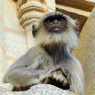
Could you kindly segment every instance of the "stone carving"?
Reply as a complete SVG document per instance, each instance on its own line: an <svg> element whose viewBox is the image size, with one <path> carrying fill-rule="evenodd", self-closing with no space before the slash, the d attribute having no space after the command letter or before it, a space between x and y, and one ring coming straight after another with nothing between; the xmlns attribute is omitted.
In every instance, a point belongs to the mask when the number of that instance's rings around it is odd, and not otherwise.
<svg viewBox="0 0 95 95"><path fill-rule="evenodd" d="M55 10L55 6L53 6L53 9L51 5L53 4L54 5L55 4L55 0L51 0L50 2L51 2L50 6L48 7L49 4L47 3L50 1L46 0L14 0L17 2L17 6L18 16L20 23L24 29L25 29L27 38L28 48L29 48L34 45L33 41L32 32L31 34L32 28L33 23L34 23L41 17L45 14L47 13L52 9L53 12Z"/></svg>
<svg viewBox="0 0 95 95"><path fill-rule="evenodd" d="M29 25L31 24L37 20L46 13L46 4L45 0L18 0L17 4L18 2L18 17L20 20L20 24L25 28Z"/></svg>

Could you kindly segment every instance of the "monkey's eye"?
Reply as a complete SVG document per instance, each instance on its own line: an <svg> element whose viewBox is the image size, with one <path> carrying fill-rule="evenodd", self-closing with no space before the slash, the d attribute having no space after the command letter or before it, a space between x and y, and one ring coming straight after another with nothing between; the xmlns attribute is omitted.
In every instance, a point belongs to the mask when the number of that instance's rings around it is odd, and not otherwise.
<svg viewBox="0 0 95 95"><path fill-rule="evenodd" d="M66 21L66 18L64 16L58 15L54 15L47 17L44 21L44 23L51 22L53 22L55 20L62 21L60 20Z"/></svg>

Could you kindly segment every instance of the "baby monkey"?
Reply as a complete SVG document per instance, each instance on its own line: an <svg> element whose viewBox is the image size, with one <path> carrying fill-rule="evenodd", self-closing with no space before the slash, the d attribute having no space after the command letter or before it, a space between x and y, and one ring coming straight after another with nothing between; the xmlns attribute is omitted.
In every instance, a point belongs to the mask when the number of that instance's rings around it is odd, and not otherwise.
<svg viewBox="0 0 95 95"><path fill-rule="evenodd" d="M83 72L81 66L81 65L77 59L71 54L71 50L77 45L78 41L77 33L78 35L77 26L77 21L72 19L72 18L67 15L60 12L52 12L47 14L35 24L33 26L33 30L32 32L35 40L36 46L29 49L27 53L18 59L9 69L2 80L6 83L8 82L14 85L15 88L22 88L31 86L36 84L43 83L50 84L54 85L63 89L69 90L76 93L80 95L84 95L84 79Z"/></svg>

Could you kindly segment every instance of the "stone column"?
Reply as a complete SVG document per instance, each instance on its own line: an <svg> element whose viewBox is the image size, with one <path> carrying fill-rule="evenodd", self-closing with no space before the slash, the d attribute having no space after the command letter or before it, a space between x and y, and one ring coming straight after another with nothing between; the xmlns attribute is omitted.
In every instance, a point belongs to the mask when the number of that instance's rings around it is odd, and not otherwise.
<svg viewBox="0 0 95 95"><path fill-rule="evenodd" d="M32 30L32 26L34 22L35 22L41 17L45 14L51 11L55 11L55 0L16 0L17 2L17 8L19 21L22 26L25 30L26 31L27 43L28 48L29 48L34 45L33 41Z"/></svg>
<svg viewBox="0 0 95 95"><path fill-rule="evenodd" d="M3 0L0 4L0 76L2 77L3 76L4 68L5 66L1 64L4 64L5 60L5 54L4 56L5 50L5 38L4 25L4 19L3 14L4 16L4 11L2 11L3 9ZM0 77L0 81L1 83L1 79Z"/></svg>

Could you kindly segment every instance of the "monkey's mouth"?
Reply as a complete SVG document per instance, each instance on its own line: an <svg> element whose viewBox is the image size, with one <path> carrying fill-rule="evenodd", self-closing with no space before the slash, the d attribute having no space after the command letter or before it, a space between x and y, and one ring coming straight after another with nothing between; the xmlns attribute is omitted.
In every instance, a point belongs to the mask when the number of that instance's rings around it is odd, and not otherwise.
<svg viewBox="0 0 95 95"><path fill-rule="evenodd" d="M54 27L56 28L51 28L47 31L51 32L56 33L60 33L64 30L59 27Z"/></svg>

